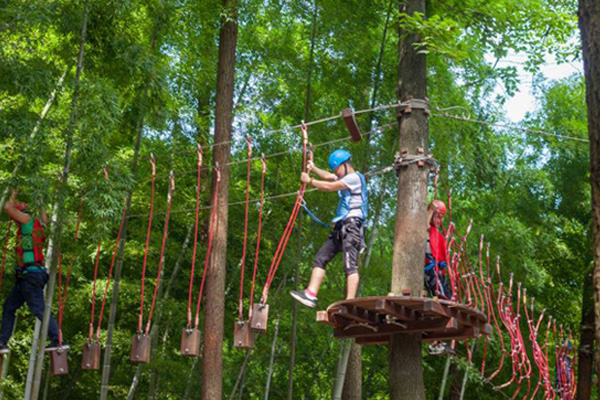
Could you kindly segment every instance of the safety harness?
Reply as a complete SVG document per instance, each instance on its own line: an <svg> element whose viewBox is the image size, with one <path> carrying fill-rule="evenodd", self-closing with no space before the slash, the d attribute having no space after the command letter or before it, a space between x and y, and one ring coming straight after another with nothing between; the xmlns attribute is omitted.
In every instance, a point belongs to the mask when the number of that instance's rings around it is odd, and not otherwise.
<svg viewBox="0 0 600 400"><path fill-rule="evenodd" d="M43 268L44 264L44 260L43 245L46 238L44 225L39 220L35 219L33 222L33 230L31 234L23 233L22 224L18 224L16 245L15 249L16 253L16 261L17 269L22 271ZM33 254L33 261L25 262L25 254ZM31 236L31 240L27 240L29 235Z"/></svg>

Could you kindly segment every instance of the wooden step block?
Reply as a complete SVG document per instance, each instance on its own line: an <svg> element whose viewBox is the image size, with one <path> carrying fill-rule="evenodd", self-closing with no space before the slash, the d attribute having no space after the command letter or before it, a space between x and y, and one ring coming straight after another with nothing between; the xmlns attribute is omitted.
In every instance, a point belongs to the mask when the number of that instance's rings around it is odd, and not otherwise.
<svg viewBox="0 0 600 400"><path fill-rule="evenodd" d="M51 372L54 375L66 375L69 373L67 355L67 350L65 349L59 348L50 352Z"/></svg>
<svg viewBox="0 0 600 400"><path fill-rule="evenodd" d="M198 357L200 353L200 348L201 332L197 329L184 329L182 330L182 334L180 350L181 355L185 357Z"/></svg>
<svg viewBox="0 0 600 400"><path fill-rule="evenodd" d="M101 348L101 344L97 341L93 342L84 344L82 355L82 361L81 368L84 370L100 370Z"/></svg>
<svg viewBox="0 0 600 400"><path fill-rule="evenodd" d="M148 363L150 359L150 352L151 346L150 337L145 334L138 335L137 334L132 337L132 345L130 361L133 363Z"/></svg>

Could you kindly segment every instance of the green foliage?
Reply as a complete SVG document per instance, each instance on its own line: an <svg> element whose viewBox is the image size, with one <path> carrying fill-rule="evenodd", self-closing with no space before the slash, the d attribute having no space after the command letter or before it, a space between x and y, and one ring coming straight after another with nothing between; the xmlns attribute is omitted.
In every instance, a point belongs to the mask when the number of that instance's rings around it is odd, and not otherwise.
<svg viewBox="0 0 600 400"><path fill-rule="evenodd" d="M90 0L89 20L75 129L67 203L68 221L61 240L65 267L74 262L63 330L70 345L70 377L52 379L48 398L94 398L99 392L99 373L80 371L80 356L90 317L92 278L97 244L102 244L97 295L103 293L126 192L133 191L113 348L110 398L126 398L135 369L128 363L130 340L136 327L150 191L150 153L157 158L155 213L150 245L146 293L151 293L155 286L170 169L176 173L176 191L165 260L165 284L172 276L175 263L181 257L180 271L162 305L158 356L142 373L136 398L147 396L151 371L157 371L159 398L181 398L188 387L194 399L201 389L201 367L178 355L180 329L184 328L192 249L181 250L194 214L196 175L196 142L204 145L199 243L194 286L197 293L206 250L210 189L219 23L221 15L232 15L217 1ZM234 109L235 113L230 187L232 203L243 201L245 184L245 134L253 137L254 155L281 153L268 159L266 196L297 191L300 160L300 131L287 129L273 134L268 130L336 114L349 105L359 110L396 101L398 46L397 29L423 37L419 48L428 55L428 96L435 107L459 106L475 118L499 122L503 116L498 112L506 98L490 96L500 81L509 96L515 92L519 78L515 67L498 67L486 58L501 58L512 52L528 53L527 70L535 72L548 52L564 60L574 55L575 20L572 1L430 1L426 15L407 16L391 1L247 1L240 2ZM532 136L444 118L435 111L430 119L430 148L441 164L439 198L452 191L453 218L461 235L473 218L475 238L482 233L505 270L527 285L540 308L550 308L554 317L574 328L580 317L583 279L590 267L588 164L586 144L552 137ZM63 0L53 2L6 0L0 10L0 82L0 189L18 184L25 199L52 208L64 151L80 37L83 2ZM328 233L303 215L302 232L295 231L274 282L270 301L271 319L267 335L258 337L251 355L241 398L263 398L276 316L281 318L270 398L287 398L292 300L286 292L307 282L313 257ZM327 327L315 324L313 312L299 308L296 364L294 368L294 398L329 398L340 346ZM372 214L381 218L369 221L369 235L375 235L370 264L362 272L362 295L385 295L389 290L397 183L392 173L371 179ZM540 84L540 110L529 116L525 125L575 137L585 137L584 87L580 76L564 82ZM245 355L232 346L242 251L244 206L232 205L229 211L224 353L224 396L232 391ZM396 147L396 126L374 133L359 143L320 144L348 135L340 120L312 126L309 130L317 165L325 165L329 152L338 146L351 149L355 163L363 172L391 164ZM257 283L259 293L293 203L292 196L266 202ZM9 377L1 382L8 398L22 398L33 318L23 309L15 336ZM363 348L363 398L387 398L386 347ZM339 259L332 263L318 300L321 308L341 298L345 286ZM310 192L306 197L311 209L325 221L333 214L336 195ZM428 399L437 396L443 361L424 358ZM356 117L362 132L396 121L391 111L379 111ZM467 399L493 399L498 395L471 374ZM254 199L250 208L250 231L246 275L253 264L258 206ZM139 129L144 132L137 174L132 177L133 143ZM260 162L252 162L251 200L259 197ZM81 238L76 246L72 242L80 199L84 201ZM54 88L59 91L47 117L40 122L40 114ZM499 344L491 341L490 369L499 362ZM9 273L3 283L5 297L12 280ZM12 169L21 162L17 180L11 178ZM477 253L474 239L470 239L470 257ZM40 131L32 140L28 139L37 123ZM109 181L103 177L104 166L109 165ZM298 282L294 275L296 264L301 268ZM0 234L8 225L2 215ZM313 20L316 25L311 61ZM67 71L62 88L56 82ZM246 279L245 304L251 286ZM473 357L480 361L481 345ZM508 369L497 380L509 377Z"/></svg>

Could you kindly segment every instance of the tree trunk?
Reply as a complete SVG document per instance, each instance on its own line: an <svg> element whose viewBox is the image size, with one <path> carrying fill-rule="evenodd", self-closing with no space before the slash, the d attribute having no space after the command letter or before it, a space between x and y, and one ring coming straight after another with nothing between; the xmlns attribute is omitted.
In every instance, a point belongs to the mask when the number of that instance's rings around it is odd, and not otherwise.
<svg viewBox="0 0 600 400"><path fill-rule="evenodd" d="M453 378L453 382L450 389L450 393L449 400L459 400L461 391L461 386L462 382L460 378L460 370L456 362L452 362L450 368L450 374Z"/></svg>
<svg viewBox="0 0 600 400"><path fill-rule="evenodd" d="M590 400L591 396L592 388L593 358L594 338L594 320L593 293L592 276L590 272L586 277L584 284L582 304L582 319L580 329L580 342L578 352L579 356L578 361L577 376L577 400Z"/></svg>
<svg viewBox="0 0 600 400"><path fill-rule="evenodd" d="M360 345L357 345L352 339L350 346L350 350L342 394L342 400L362 400L362 349Z"/></svg>
<svg viewBox="0 0 600 400"><path fill-rule="evenodd" d="M352 343L352 339L345 339L341 341L341 345L340 354L337 361L336 366L336 373L333 390L332 399L335 400L340 400L344 386L344 383L346 379L346 374L349 356Z"/></svg>
<svg viewBox="0 0 600 400"><path fill-rule="evenodd" d="M276 349L277 340L279 328L279 315L276 320L274 336L272 346L270 359L268 371L267 376L265 391L264 400L269 400L269 395L271 380L272 375L273 371L274 360Z"/></svg>
<svg viewBox="0 0 600 400"><path fill-rule="evenodd" d="M449 374L450 366L452 361L452 357L448 355L446 361L442 378L442 380L438 397L438 400L444 400L445 388L447 383L447 379Z"/></svg>
<svg viewBox="0 0 600 400"><path fill-rule="evenodd" d="M9 352L9 353L4 355L4 358L0 377L0 381L1 381L7 376L8 370L10 363L11 357L11 353ZM4 389L6 385L0 385L0 400L4 400ZM19 315L18 312L15 317L15 321L13 327L13 334L16 327L18 323L18 319ZM37 323L37 318L36 321Z"/></svg>
<svg viewBox="0 0 600 400"><path fill-rule="evenodd" d="M230 142L231 138L236 44L237 40L237 19L238 9L237 0L223 0L224 14L222 18L219 41L218 70L216 99L214 144L221 144L213 148L213 165L221 167L220 195L218 199L217 227L214 236L214 246L211 256L211 265L207 277L204 330L204 342L202 356L202 400L222 399L222 350L224 322L224 309L228 221L229 177ZM212 189L215 190L216 176L212 178Z"/></svg>
<svg viewBox="0 0 600 400"><path fill-rule="evenodd" d="M423 257L426 238L426 221L427 177L428 169L419 167L414 163L399 169L398 186L398 200L393 251L393 263L391 292L399 295L403 289L410 289L414 295L420 294L423 284ZM390 338L389 351L389 380L391 400L425 400L422 365L421 335L395 335ZM414 44L420 42L420 36L400 31L398 73L399 71L398 98L403 102L412 99L426 99L426 55L417 53ZM411 113L399 114L399 141L401 150L406 149L409 155L418 155L417 149L422 147L427 155L428 143L428 124L426 111L413 108ZM412 15L417 12L425 15L425 0L411 0L406 2L400 1L400 12Z"/></svg>
<svg viewBox="0 0 600 400"><path fill-rule="evenodd" d="M64 218L64 205L66 200L67 190L67 185L70 173L70 160L73 144L73 137L75 125L77 117L77 107L79 95L79 86L81 75L83 68L83 62L86 39L87 25L89 10L89 0L86 0L83 12L83 19L81 31L79 53L69 118L65 132L65 154L62 172L57 193L56 210L55 209L56 220L51 237L56 246L60 247L60 240ZM37 355L31 388L31 400L38 400L41 386L41 379L44 366L44 355L49 323L49 319L52 308L54 288L56 279L57 269L57 254L60 252L55 250L54 246L49 245L46 263L49 267L49 277L46 288L44 313L39 334L40 338L38 345Z"/></svg>
<svg viewBox="0 0 600 400"><path fill-rule="evenodd" d="M591 183L594 265L593 283L594 287L594 304L595 320L600 322L600 3L596 0L579 0L579 22L583 46L584 72L586 83L586 98L588 122L588 131L590 146L590 179ZM596 344L600 343L600 324L595 324L595 334ZM595 355L596 365L600 365L600 346L597 346Z"/></svg>

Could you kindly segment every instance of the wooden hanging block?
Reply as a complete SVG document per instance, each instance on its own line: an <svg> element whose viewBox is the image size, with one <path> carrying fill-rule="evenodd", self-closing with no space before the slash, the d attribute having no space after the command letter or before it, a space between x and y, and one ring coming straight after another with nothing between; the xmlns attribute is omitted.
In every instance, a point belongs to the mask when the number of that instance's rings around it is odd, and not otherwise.
<svg viewBox="0 0 600 400"><path fill-rule="evenodd" d="M69 373L68 366L67 354L67 350L62 348L57 349L50 352L51 369L52 375L66 375Z"/></svg>
<svg viewBox="0 0 600 400"><path fill-rule="evenodd" d="M238 321L234 323L234 347L242 349L249 349L253 347L254 341L254 333L251 331L250 326L251 320L245 321Z"/></svg>
<svg viewBox="0 0 600 400"><path fill-rule="evenodd" d="M352 141L356 142L361 140L362 136L361 136L359 128L355 119L355 115L351 108L347 108L342 111L342 116L352 139Z"/></svg>
<svg viewBox="0 0 600 400"><path fill-rule="evenodd" d="M81 368L84 370L100 370L101 348L101 344L97 341L89 342L84 344L82 355L82 361Z"/></svg>
<svg viewBox="0 0 600 400"><path fill-rule="evenodd" d="M197 329L190 329L184 328L182 331L182 337L180 351L181 355L185 357L198 357L200 353L200 346L201 332Z"/></svg>
<svg viewBox="0 0 600 400"><path fill-rule="evenodd" d="M132 338L132 347L130 361L133 363L148 363L150 358L150 354L151 344L149 335L144 334L140 335L136 334Z"/></svg>
<svg viewBox="0 0 600 400"><path fill-rule="evenodd" d="M251 323L250 330L261 333L266 333L267 327L268 316L269 308L268 304L263 305L254 303L253 305Z"/></svg>

